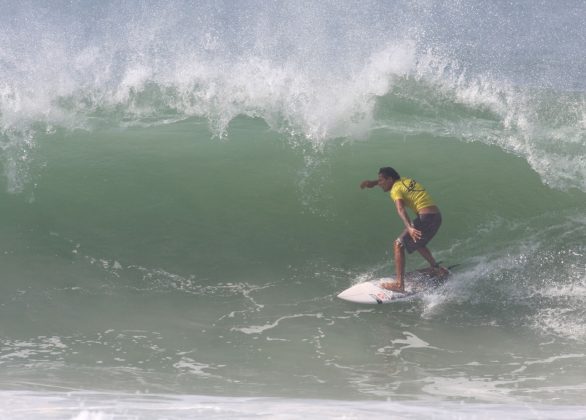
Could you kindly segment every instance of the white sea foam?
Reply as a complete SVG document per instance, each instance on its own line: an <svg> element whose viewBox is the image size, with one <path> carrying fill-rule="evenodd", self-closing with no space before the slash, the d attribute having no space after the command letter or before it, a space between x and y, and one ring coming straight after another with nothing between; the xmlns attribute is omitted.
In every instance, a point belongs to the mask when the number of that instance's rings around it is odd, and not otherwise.
<svg viewBox="0 0 586 420"><path fill-rule="evenodd" d="M399 356L404 350L412 348L418 348L439 349L436 347L432 346L414 334L407 331L403 332L405 339L396 339L391 341L391 345L379 348L377 351L380 353L386 353L388 349L392 350L392 356Z"/></svg>
<svg viewBox="0 0 586 420"><path fill-rule="evenodd" d="M225 397L195 395L139 394L84 392L54 392L2 391L1 396L3 402L0 406L0 418L17 420L32 418L40 419L67 418L79 420L104 420L126 418L156 419L219 418L267 417L281 419L307 418L312 419L335 418L406 419L421 418L450 419L459 418L492 419L496 418L523 419L529 418L575 420L582 418L586 415L586 408L579 406L532 404L500 403L489 404L427 401L340 401L312 399Z"/></svg>
<svg viewBox="0 0 586 420"><path fill-rule="evenodd" d="M273 322L262 325L257 325L245 327L233 327L232 330L242 332L246 334L260 334L267 330L272 329L278 326L281 322L285 320L298 318L303 317L323 318L323 314L319 313L314 314L299 314L284 316L279 318Z"/></svg>

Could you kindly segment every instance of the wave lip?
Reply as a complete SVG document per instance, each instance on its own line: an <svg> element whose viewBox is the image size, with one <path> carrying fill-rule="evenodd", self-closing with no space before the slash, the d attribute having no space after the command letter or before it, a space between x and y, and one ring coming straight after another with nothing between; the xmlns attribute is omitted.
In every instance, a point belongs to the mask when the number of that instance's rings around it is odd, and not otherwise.
<svg viewBox="0 0 586 420"><path fill-rule="evenodd" d="M520 88L484 77L467 78L451 61L437 57L416 55L414 44L408 42L391 46L372 56L358 74L350 78L305 74L294 66L277 66L266 59L252 58L232 64L205 63L198 61L178 62L173 71L161 74L142 64L129 66L119 80L109 79L102 85L95 83L63 88L48 87L34 90L20 90L12 86L0 90L0 129L6 174L13 189L18 190L26 176L26 166L39 134L53 131L57 128L95 130L101 127L164 124L195 116L206 118L216 136L225 137L231 120L240 115L263 119L272 129L288 136L303 137L319 150L330 140L341 137L364 138L376 127L386 127L405 134L424 133L439 137L448 136L495 145L525 158L546 183L561 189L577 188L586 191L586 156L580 152L586 145L586 97L581 93L566 94Z"/></svg>

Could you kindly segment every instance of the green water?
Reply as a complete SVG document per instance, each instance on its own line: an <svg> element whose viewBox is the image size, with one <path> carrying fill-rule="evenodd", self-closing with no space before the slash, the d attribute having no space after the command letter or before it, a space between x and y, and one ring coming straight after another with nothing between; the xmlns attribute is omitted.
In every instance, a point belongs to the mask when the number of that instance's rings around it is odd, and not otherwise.
<svg viewBox="0 0 586 420"><path fill-rule="evenodd" d="M455 393L480 401L536 400L552 391L564 403L578 402L583 367L581 314L582 310L585 194L574 190L562 191L548 188L524 160L493 146L428 135L397 135L387 130L376 130L364 141L335 140L317 152L305 141L275 134L257 119L239 118L231 123L226 139L213 138L206 125L195 119L155 128L57 133L39 141L30 188L18 195L2 193L2 281L3 386L17 389L27 383L62 387L230 395L258 395L335 398L445 398ZM393 165L402 175L416 177L432 193L444 216L444 223L430 249L447 264L460 264L451 283L418 301L378 307L354 305L335 299L335 295L355 282L393 273L390 245L402 228L391 201L381 190L359 190L360 180L375 178L379 166ZM416 255L408 257L408 270L423 266L423 259Z"/></svg>

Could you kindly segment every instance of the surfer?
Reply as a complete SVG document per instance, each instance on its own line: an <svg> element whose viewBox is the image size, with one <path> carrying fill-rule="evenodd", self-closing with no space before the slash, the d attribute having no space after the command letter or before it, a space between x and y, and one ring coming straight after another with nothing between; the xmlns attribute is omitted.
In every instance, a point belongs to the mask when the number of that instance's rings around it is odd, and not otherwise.
<svg viewBox="0 0 586 420"><path fill-rule="evenodd" d="M405 249L409 254L416 250L426 259L434 273L439 276L448 275L448 270L437 263L426 245L436 234L441 224L441 213L429 194L421 184L412 179L401 177L392 167L384 167L379 169L378 180L365 180L360 185L361 189L374 187L378 185L384 192L390 192L390 197L394 201L398 214L405 226L404 230L394 243L394 254L396 270L396 281L383 284L382 287L393 291L404 292L405 257ZM415 212L416 218L411 221L405 207L411 208Z"/></svg>

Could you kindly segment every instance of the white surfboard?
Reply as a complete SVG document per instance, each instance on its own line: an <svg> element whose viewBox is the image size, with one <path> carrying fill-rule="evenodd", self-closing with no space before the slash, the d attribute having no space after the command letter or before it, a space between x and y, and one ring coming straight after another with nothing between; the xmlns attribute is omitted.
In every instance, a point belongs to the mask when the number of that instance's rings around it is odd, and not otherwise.
<svg viewBox="0 0 586 420"><path fill-rule="evenodd" d="M394 282L394 278L381 278L359 283L341 292L337 297L343 300L355 303L368 304L384 304L402 300L407 300L415 297L425 291L437 287L445 282L449 274L437 275L430 269L424 269L411 272L405 274L405 293L397 292L386 289L381 286L383 283Z"/></svg>

